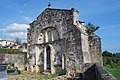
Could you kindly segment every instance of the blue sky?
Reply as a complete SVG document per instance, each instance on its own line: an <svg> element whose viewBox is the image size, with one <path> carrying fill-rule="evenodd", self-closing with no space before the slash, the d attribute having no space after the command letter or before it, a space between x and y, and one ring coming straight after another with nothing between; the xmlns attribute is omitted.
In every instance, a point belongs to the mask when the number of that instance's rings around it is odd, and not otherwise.
<svg viewBox="0 0 120 80"><path fill-rule="evenodd" d="M26 30L29 26L28 24L34 20L35 20L38 15L46 8L47 8L48 2L51 2L52 4L52 8L61 8L68 9L75 8L79 10L79 19L87 24L89 22L94 23L92 24L100 26L100 29L95 33L97 34L101 37L102 41L102 49L103 51L106 50L113 52L120 52L120 28L119 30L120 24L120 0L0 0L0 38L5 39L14 39L17 37L21 38L23 40L21 41L26 41L26 34L27 30Z"/></svg>

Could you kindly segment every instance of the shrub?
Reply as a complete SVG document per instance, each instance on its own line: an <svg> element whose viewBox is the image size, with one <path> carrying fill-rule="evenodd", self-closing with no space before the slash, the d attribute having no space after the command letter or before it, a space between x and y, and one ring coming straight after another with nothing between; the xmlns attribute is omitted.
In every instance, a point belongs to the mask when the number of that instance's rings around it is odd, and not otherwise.
<svg viewBox="0 0 120 80"><path fill-rule="evenodd" d="M28 54L25 52L23 52L18 49L8 49L4 48L6 49L0 48L0 53L3 54Z"/></svg>
<svg viewBox="0 0 120 80"><path fill-rule="evenodd" d="M8 64L7 65L7 72L10 73L15 72L16 71L19 75L21 73L20 69L19 71L17 67L14 67L14 64L10 63Z"/></svg>

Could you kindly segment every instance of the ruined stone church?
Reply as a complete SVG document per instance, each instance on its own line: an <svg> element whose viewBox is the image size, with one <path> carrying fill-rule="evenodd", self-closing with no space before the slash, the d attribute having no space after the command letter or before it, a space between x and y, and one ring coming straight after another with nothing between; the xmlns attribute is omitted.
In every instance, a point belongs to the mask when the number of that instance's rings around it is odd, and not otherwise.
<svg viewBox="0 0 120 80"><path fill-rule="evenodd" d="M87 29L84 25L84 22L81 21L77 18L79 17L78 15L79 11L73 8L69 9L62 9L46 8L37 18L37 19L33 21L30 25L30 28L28 28L27 38L28 42L28 53L29 69L33 71L39 72L43 72L58 73L65 73L69 75L72 71L74 71L78 73L82 73L84 70L83 71L84 64L89 63L97 63L102 65L101 45L101 41L99 37L95 34L92 35L92 38L89 37L91 36L87 33Z"/></svg>

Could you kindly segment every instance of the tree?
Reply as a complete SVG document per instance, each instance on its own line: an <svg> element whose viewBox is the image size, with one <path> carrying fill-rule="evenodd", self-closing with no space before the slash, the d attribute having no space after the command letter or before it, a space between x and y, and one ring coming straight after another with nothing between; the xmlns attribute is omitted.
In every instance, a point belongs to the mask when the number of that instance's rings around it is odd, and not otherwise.
<svg viewBox="0 0 120 80"><path fill-rule="evenodd" d="M27 43L25 42L21 44L23 45L21 46L25 46L26 49L27 47Z"/></svg>
<svg viewBox="0 0 120 80"><path fill-rule="evenodd" d="M120 56L119 58L120 53L113 53L106 51L104 51L102 55L103 55L103 62L104 66L117 67L119 67L120 65Z"/></svg>
<svg viewBox="0 0 120 80"><path fill-rule="evenodd" d="M86 26L88 30L87 29L88 34L94 33L95 31L99 29L99 26L96 26L92 24L89 22Z"/></svg>
<svg viewBox="0 0 120 80"><path fill-rule="evenodd" d="M108 52L109 51L104 51L102 55L105 56L112 57L112 53Z"/></svg>
<svg viewBox="0 0 120 80"><path fill-rule="evenodd" d="M21 39L17 37L15 40L18 45L21 45Z"/></svg>

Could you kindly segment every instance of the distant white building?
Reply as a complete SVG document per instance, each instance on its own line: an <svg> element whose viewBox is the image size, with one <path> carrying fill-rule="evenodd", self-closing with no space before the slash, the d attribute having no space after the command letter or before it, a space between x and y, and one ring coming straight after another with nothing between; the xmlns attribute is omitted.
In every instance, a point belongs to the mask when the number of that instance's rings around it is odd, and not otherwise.
<svg viewBox="0 0 120 80"><path fill-rule="evenodd" d="M12 40L0 40L0 48L8 48L17 49L18 47L16 42Z"/></svg>
<svg viewBox="0 0 120 80"><path fill-rule="evenodd" d="M21 46L23 47L19 49L23 52L27 52L27 48L25 46Z"/></svg>

